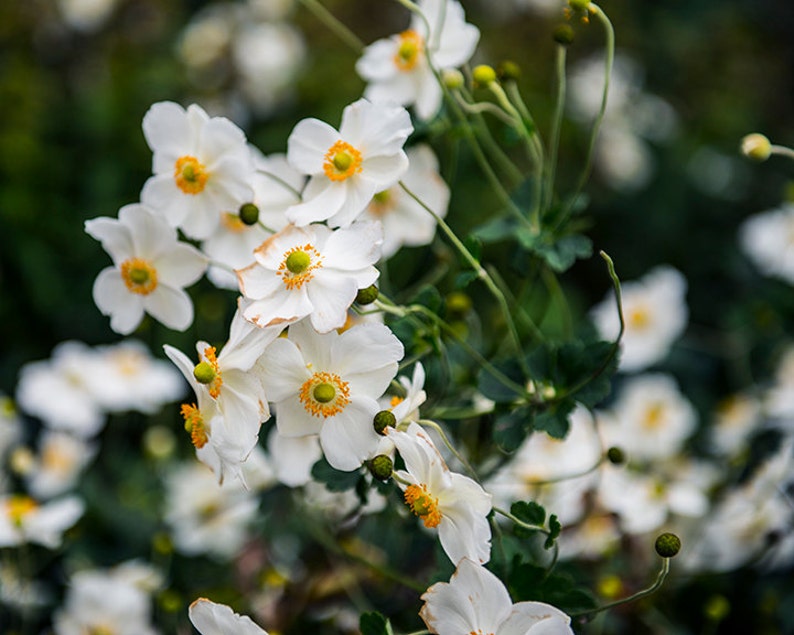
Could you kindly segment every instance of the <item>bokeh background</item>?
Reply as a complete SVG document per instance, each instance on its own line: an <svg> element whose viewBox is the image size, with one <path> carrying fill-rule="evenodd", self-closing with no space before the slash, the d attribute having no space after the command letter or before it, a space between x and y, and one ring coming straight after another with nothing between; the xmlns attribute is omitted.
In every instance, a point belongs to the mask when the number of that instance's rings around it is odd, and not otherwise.
<svg viewBox="0 0 794 635"><path fill-rule="evenodd" d="M85 219L115 215L122 205L137 201L152 162L139 125L145 112L155 101L199 102L210 114L225 114L245 129L250 141L265 153L283 152L292 126L309 115L337 124L343 107L359 97L365 85L352 68L358 56L308 10L288 0L213 2L165 0L1 0L0 13L0 392L13 396L20 367L48 356L59 341L74 339L93 345L119 341L90 298L93 280L109 259L83 229ZM616 93L587 190L587 234L614 259L620 277L633 280L662 262L683 271L689 284L690 327L667 364L705 419L722 397L772 374L781 342L794 333L794 294L789 283L762 276L738 247L737 230L744 218L794 198L794 163L777 157L758 165L739 155L740 138L756 130L782 145L794 145L794 5L783 0L696 0L659 2L603 1L617 33ZM465 0L468 19L483 32L475 62L496 64L509 59L520 67L519 86L541 129L549 129L554 82L552 29L563 20L559 3L524 0ZM704 608L715 595L728 599L732 614L718 632L794 632L794 584L790 570L768 575L749 568L732 573L677 580L674 590L661 596L656 611L673 615L680 632L709 632ZM197 339L220 339L232 296L201 282L195 289L197 322L187 334L174 334L147 320L135 335L157 352L165 341L185 350ZM328 0L322 4L366 43L406 27L406 11L389 0ZM494 204L473 163L464 159L449 175L452 192L450 219L464 236ZM568 51L571 102L592 100L591 77L604 45L598 26L575 23L575 40ZM579 263L561 279L577 321L607 292L610 283L597 257ZM102 546L84 547L87 559L106 549L107 560L133 556L139 547L145 550L156 522L118 537L109 518L95 518ZM560 181L569 186L576 180L589 128L573 103L563 126ZM136 419L126 420L108 441L120 457L140 439ZM421 255L413 251L391 268L409 279L422 269ZM128 450L131 473L142 480L133 491L144 491L145 473Z"/></svg>

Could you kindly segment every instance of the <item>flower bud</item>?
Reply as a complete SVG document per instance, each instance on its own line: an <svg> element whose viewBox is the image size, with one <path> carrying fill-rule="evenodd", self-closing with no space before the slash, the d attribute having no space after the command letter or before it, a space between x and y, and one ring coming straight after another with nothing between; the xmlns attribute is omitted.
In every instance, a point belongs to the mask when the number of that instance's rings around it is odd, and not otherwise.
<svg viewBox="0 0 794 635"><path fill-rule="evenodd" d="M758 133L753 133L745 136L741 142L741 152L747 157L754 161L761 162L766 161L771 154L771 143L767 137Z"/></svg>
<svg viewBox="0 0 794 635"><path fill-rule="evenodd" d="M455 90L462 87L464 83L464 76L458 69L444 69L441 75L444 85L451 90Z"/></svg>
<svg viewBox="0 0 794 635"><path fill-rule="evenodd" d="M575 11L582 12L588 10L591 0L568 0L569 6Z"/></svg>
<svg viewBox="0 0 794 635"><path fill-rule="evenodd" d="M658 555L664 558L672 558L679 553L681 546L681 541L678 536L670 532L666 532L658 536L655 542L655 549Z"/></svg>
<svg viewBox="0 0 794 635"><path fill-rule="evenodd" d="M496 81L496 72L490 65L478 65L473 70L472 75L475 83L482 86L486 86L491 83Z"/></svg>
<svg viewBox="0 0 794 635"><path fill-rule="evenodd" d="M211 364L203 360L194 367L193 375L198 382L202 384L210 384L216 376L215 370Z"/></svg>
<svg viewBox="0 0 794 635"><path fill-rule="evenodd" d="M371 285L363 289L359 289L357 293L355 301L361 305L365 305L370 304L378 298L379 292L378 286Z"/></svg>
<svg viewBox="0 0 794 635"><path fill-rule="evenodd" d="M388 455L377 455L366 464L372 476L378 480L385 481L392 477L391 476L393 471L393 461Z"/></svg>
<svg viewBox="0 0 794 635"><path fill-rule="evenodd" d="M502 60L497 67L496 71L498 76L501 81L515 81L519 79L521 74L520 66L516 63L510 60Z"/></svg>
<svg viewBox="0 0 794 635"><path fill-rule="evenodd" d="M376 414L373 420L373 425L376 432L382 435L387 427L393 427L396 423L396 418L390 410L382 410Z"/></svg>
<svg viewBox="0 0 794 635"><path fill-rule="evenodd" d="M241 221L246 225L251 226L257 223L259 218L259 209L254 203L244 203L239 209L239 216Z"/></svg>
<svg viewBox="0 0 794 635"><path fill-rule="evenodd" d="M445 301L447 313L454 317L461 317L466 315L472 309L472 300L468 295L460 291L453 291L446 296Z"/></svg>
<svg viewBox="0 0 794 635"><path fill-rule="evenodd" d="M552 35L553 36L553 40L559 44L566 46L572 44L574 37L574 30L569 24L561 24L555 28Z"/></svg>
<svg viewBox="0 0 794 635"><path fill-rule="evenodd" d="M622 448L616 446L612 446L607 450L606 457L611 463L615 465L619 465L623 464L626 460L625 453Z"/></svg>

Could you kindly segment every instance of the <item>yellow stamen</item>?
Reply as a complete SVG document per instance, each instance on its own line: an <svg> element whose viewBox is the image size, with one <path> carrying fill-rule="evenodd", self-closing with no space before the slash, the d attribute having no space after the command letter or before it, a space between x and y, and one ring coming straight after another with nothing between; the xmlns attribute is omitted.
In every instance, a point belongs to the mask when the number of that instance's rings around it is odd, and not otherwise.
<svg viewBox="0 0 794 635"><path fill-rule="evenodd" d="M243 233L249 226L244 223L240 218L239 214L235 214L228 212L221 212L221 223L227 230L233 233Z"/></svg>
<svg viewBox="0 0 794 635"><path fill-rule="evenodd" d="M665 408L663 403L655 403L646 410L642 423L643 428L650 430L657 428L663 423Z"/></svg>
<svg viewBox="0 0 794 635"><path fill-rule="evenodd" d="M25 495L12 495L6 502L6 512L13 524L18 526L22 524L24 517L38 508L38 504L31 498Z"/></svg>
<svg viewBox="0 0 794 635"><path fill-rule="evenodd" d="M183 193L193 195L199 194L204 190L209 176L204 165L192 156L186 155L177 159L175 164L174 177L177 186Z"/></svg>
<svg viewBox="0 0 794 635"><path fill-rule="evenodd" d="M342 181L362 171L362 161L361 152L345 141L338 140L329 148L324 157L324 161L323 168L326 175L331 181Z"/></svg>
<svg viewBox="0 0 794 635"><path fill-rule="evenodd" d="M350 393L348 383L344 381L336 374L324 372L315 372L301 387L299 393L299 399L308 413L316 417L330 417L342 412L350 401Z"/></svg>
<svg viewBox="0 0 794 635"><path fill-rule="evenodd" d="M202 416L201 412L195 404L182 404L181 409L181 413L185 421L185 428L191 435L191 440L194 446L198 449L202 448L207 443L208 439L207 429Z"/></svg>
<svg viewBox="0 0 794 635"><path fill-rule="evenodd" d="M390 408L393 408L405 400L404 399L403 397L397 396L396 395L391 397L390 402Z"/></svg>
<svg viewBox="0 0 794 635"><path fill-rule="evenodd" d="M142 295L147 295L151 293L156 289L158 282L156 269L146 260L139 258L130 258L122 263L120 267L121 276L126 286L130 292Z"/></svg>
<svg viewBox="0 0 794 635"><path fill-rule="evenodd" d="M441 520L442 516L438 506L438 499L429 494L427 490L427 486L423 484L418 485L412 484L407 487L404 493L404 498L406 503L414 514L423 520L425 527L432 528L438 526Z"/></svg>
<svg viewBox="0 0 794 635"><path fill-rule="evenodd" d="M208 390L211 396L216 400L220 395L221 387L223 383L222 375L216 356L216 348L212 346L209 346L204 349L205 363L209 364L209 365L215 374L212 380L208 384Z"/></svg>
<svg viewBox="0 0 794 635"><path fill-rule="evenodd" d="M651 317L649 312L646 307L640 306L629 311L627 322L630 328L637 330L641 330L649 326L651 322Z"/></svg>
<svg viewBox="0 0 794 635"><path fill-rule="evenodd" d="M282 261L276 272L281 278L288 290L299 289L307 282L313 278L313 272L322 266L322 258L318 251L310 244L308 243L302 246L296 246L284 253Z"/></svg>
<svg viewBox="0 0 794 635"><path fill-rule="evenodd" d="M399 34L400 43L397 52L393 58L394 63L400 71L404 72L413 70L418 63L424 47L424 43L422 37L415 31L409 29Z"/></svg>

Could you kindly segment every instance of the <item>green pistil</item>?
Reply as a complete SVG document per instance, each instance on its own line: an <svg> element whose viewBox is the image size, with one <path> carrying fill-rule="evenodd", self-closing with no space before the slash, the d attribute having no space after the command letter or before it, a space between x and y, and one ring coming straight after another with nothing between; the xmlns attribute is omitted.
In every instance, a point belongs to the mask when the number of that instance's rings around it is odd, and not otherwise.
<svg viewBox="0 0 794 635"><path fill-rule="evenodd" d="M311 264L311 258L306 252L299 250L291 253L286 260L286 266L289 271L294 274L299 274L304 272Z"/></svg>
<svg viewBox="0 0 794 635"><path fill-rule="evenodd" d="M212 365L207 362L200 362L195 367L193 373L195 378L199 383L206 384L210 384L215 378L216 374Z"/></svg>
<svg viewBox="0 0 794 635"><path fill-rule="evenodd" d="M333 400L336 394L334 386L328 383L321 383L314 387L312 394L316 402L323 403L327 403Z"/></svg>
<svg viewBox="0 0 794 635"><path fill-rule="evenodd" d="M339 152L334 155L333 162L334 167L340 172L344 172L348 170L351 166L353 162L353 157L349 153L345 152Z"/></svg>

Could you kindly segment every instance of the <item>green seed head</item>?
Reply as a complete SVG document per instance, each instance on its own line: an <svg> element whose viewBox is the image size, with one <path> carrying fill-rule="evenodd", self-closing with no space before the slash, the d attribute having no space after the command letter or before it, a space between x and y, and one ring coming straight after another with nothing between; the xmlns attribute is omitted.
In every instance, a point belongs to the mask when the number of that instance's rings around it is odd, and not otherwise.
<svg viewBox="0 0 794 635"><path fill-rule="evenodd" d="M215 379L216 375L215 369L213 367L210 363L203 361L195 365L193 373L196 380L200 383L205 384L209 384Z"/></svg>
<svg viewBox="0 0 794 635"><path fill-rule="evenodd" d="M129 278L134 284L140 285L144 284L149 281L150 275L149 271L145 268L132 268L129 272Z"/></svg>
<svg viewBox="0 0 794 635"><path fill-rule="evenodd" d="M606 454L607 458L612 464L616 465L620 465L624 463L626 459L624 451L619 447L613 446L608 449Z"/></svg>
<svg viewBox="0 0 794 635"><path fill-rule="evenodd" d="M378 298L379 292L378 288L374 285L370 285L370 286L363 289L359 289L356 297L356 302L361 305L371 304L373 302Z"/></svg>
<svg viewBox="0 0 794 635"><path fill-rule="evenodd" d="M502 60L497 67L497 75L501 81L515 81L519 79L521 75L521 70L518 64L510 60Z"/></svg>
<svg viewBox="0 0 794 635"><path fill-rule="evenodd" d="M588 10L589 6L590 6L591 0L568 0L569 6L575 11L582 12Z"/></svg>
<svg viewBox="0 0 794 635"><path fill-rule="evenodd" d="M460 88L464 85L464 77L462 73L456 69L446 69L442 71L442 80L444 84L448 89L453 90Z"/></svg>
<svg viewBox="0 0 794 635"><path fill-rule="evenodd" d="M658 555L664 558L672 558L679 553L681 546L681 541L679 537L672 533L667 532L658 536L655 542L655 549Z"/></svg>
<svg viewBox="0 0 794 635"><path fill-rule="evenodd" d="M254 203L244 203L239 210L239 218L244 224L250 226L256 224L259 218L259 209Z"/></svg>
<svg viewBox="0 0 794 635"><path fill-rule="evenodd" d="M373 420L373 425L376 432L382 434L387 427L393 427L396 423L396 418L392 412L388 410L382 410L376 414Z"/></svg>
<svg viewBox="0 0 794 635"><path fill-rule="evenodd" d="M377 455L368 462L368 468L373 477L379 480L384 481L388 480L391 476L393 472L393 461L389 456L383 455Z"/></svg>
<svg viewBox="0 0 794 635"><path fill-rule="evenodd" d="M304 272L311 264L311 257L305 252L301 250L298 250L290 253L286 260L286 266L289 271L294 274L299 274Z"/></svg>
<svg viewBox="0 0 794 635"><path fill-rule="evenodd" d="M333 400L336 394L334 386L328 383L321 383L314 387L312 394L316 402L323 403L327 403Z"/></svg>

